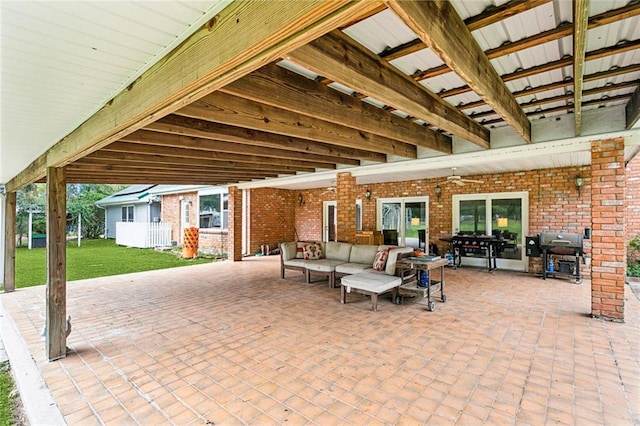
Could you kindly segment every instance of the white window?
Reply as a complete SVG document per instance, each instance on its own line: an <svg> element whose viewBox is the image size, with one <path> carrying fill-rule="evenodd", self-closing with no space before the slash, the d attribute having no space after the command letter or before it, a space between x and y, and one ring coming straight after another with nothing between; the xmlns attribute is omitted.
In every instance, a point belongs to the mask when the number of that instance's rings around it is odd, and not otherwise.
<svg viewBox="0 0 640 426"><path fill-rule="evenodd" d="M121 221L124 222L134 222L134 206L123 206L121 210Z"/></svg>
<svg viewBox="0 0 640 426"><path fill-rule="evenodd" d="M202 229L228 229L228 193L224 192L219 192L217 193L203 193L199 195L199 227Z"/></svg>

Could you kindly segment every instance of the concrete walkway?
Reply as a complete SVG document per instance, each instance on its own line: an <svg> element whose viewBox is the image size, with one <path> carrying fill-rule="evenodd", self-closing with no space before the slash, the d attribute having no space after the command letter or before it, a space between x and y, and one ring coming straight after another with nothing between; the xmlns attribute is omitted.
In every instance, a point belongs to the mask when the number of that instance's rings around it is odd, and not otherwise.
<svg viewBox="0 0 640 426"><path fill-rule="evenodd" d="M40 331L44 323L44 287L22 289L0 297L5 313L11 317L67 424L321 424L581 424L640 424L640 304L630 291L626 292L626 324L590 319L590 281L577 285L561 279L544 280L523 274L465 268L447 271L447 303L436 302L436 311L428 312L423 301L395 305L383 297L375 314L365 296L349 295L346 306L339 303L339 289L329 289L324 281L306 285L302 274L287 272L287 280L280 280L277 257L259 257L236 263L227 262L68 283L68 309L74 327L67 344L73 352L63 360L47 363Z"/></svg>

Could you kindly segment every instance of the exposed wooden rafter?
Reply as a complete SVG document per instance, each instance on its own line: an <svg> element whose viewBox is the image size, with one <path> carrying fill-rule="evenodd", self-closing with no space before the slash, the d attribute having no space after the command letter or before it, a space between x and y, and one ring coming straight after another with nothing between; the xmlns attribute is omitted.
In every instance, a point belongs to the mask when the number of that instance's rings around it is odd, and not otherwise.
<svg viewBox="0 0 640 426"><path fill-rule="evenodd" d="M413 31L452 69L527 142L531 142L531 133L530 122L469 31L450 3L429 1L429 2L388 0L388 4ZM450 35L456 33L456 38Z"/></svg>
<svg viewBox="0 0 640 426"><path fill-rule="evenodd" d="M489 136L488 131L471 120L451 105L445 102L383 60L374 55L341 32L334 31L297 49L286 55L287 58L319 74L352 88L357 91L402 111L411 111L412 116L422 119L431 125L452 133L484 148L489 148Z"/></svg>
<svg viewBox="0 0 640 426"><path fill-rule="evenodd" d="M315 117L330 122L418 146L449 154L452 152L450 138L440 133L363 102L354 97L330 88L323 84L294 73L272 63L224 87L220 91L311 117Z"/></svg>
<svg viewBox="0 0 640 426"><path fill-rule="evenodd" d="M589 0L573 0L573 16L574 20L573 25L573 50L574 54L573 61L574 91L574 106L575 136L581 136L582 112L582 101L583 79L585 61L585 57L589 8Z"/></svg>

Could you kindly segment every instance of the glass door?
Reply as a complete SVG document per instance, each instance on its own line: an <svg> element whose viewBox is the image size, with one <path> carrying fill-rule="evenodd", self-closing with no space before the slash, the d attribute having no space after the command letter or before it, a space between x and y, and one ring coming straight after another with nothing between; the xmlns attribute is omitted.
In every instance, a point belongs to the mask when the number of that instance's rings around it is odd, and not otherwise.
<svg viewBox="0 0 640 426"><path fill-rule="evenodd" d="M337 216L336 212L337 206L337 201L324 201L323 204L323 241L336 241L337 221Z"/></svg>
<svg viewBox="0 0 640 426"><path fill-rule="evenodd" d="M422 247L426 252L428 249L428 197L410 197L406 198L399 198L379 199L377 209L378 227L383 233L384 244L392 245L407 246L415 248Z"/></svg>
<svg viewBox="0 0 640 426"><path fill-rule="evenodd" d="M528 265L524 253L525 236L528 232L528 192L516 192L512 193L498 193L453 195L453 233L463 235L477 235L494 236L504 241L503 249L498 253L497 260L498 268L526 271ZM462 257L462 263L477 266L483 266L487 260L468 257Z"/></svg>

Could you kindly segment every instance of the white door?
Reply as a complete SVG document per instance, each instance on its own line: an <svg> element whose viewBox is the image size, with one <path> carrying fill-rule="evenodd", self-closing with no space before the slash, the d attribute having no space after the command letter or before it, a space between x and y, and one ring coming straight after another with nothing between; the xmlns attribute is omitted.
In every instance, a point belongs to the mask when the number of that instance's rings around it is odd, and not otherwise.
<svg viewBox="0 0 640 426"><path fill-rule="evenodd" d="M323 204L323 241L337 241L337 201L324 201Z"/></svg>
<svg viewBox="0 0 640 426"><path fill-rule="evenodd" d="M190 226L189 217L189 211L191 202L188 200L181 200L180 203L180 225L181 223L180 230L179 241L182 245L184 236L184 230Z"/></svg>
<svg viewBox="0 0 640 426"><path fill-rule="evenodd" d="M383 232L384 242L386 244L405 246L416 248L420 247L428 252L429 240L429 212L428 208L429 204L429 197L406 197L404 198L394 198L378 199L377 208L377 213L378 223L377 228Z"/></svg>

